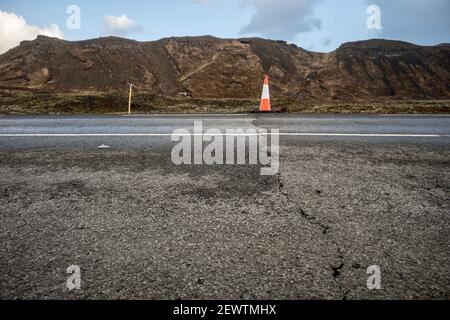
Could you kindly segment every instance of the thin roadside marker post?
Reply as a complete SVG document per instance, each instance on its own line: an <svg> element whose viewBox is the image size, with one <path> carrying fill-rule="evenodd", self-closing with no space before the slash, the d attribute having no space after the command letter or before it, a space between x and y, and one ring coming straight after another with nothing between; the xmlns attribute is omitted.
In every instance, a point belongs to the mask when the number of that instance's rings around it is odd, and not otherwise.
<svg viewBox="0 0 450 320"><path fill-rule="evenodd" d="M130 84L129 98L128 109L128 115L131 115L131 108L132 96L132 92L133 84Z"/></svg>

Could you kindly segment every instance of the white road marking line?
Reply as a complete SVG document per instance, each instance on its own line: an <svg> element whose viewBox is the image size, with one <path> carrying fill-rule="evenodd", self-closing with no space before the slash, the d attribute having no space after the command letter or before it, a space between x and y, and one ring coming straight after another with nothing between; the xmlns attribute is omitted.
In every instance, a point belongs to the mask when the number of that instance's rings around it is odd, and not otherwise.
<svg viewBox="0 0 450 320"><path fill-rule="evenodd" d="M335 136L340 137L338 136L345 137L450 137L450 135L446 135L424 134L361 134L329 133L281 133L278 135L283 136Z"/></svg>
<svg viewBox="0 0 450 320"><path fill-rule="evenodd" d="M377 116L382 117L421 117L442 117L440 118L446 117L450 117L450 115L446 114L380 114Z"/></svg>
<svg viewBox="0 0 450 320"><path fill-rule="evenodd" d="M131 118L135 118L146 117L150 118L155 117L190 117L194 118L197 117L199 118L207 116L208 117L241 117L243 116L248 117L252 115L248 114L143 114L141 115L122 115L122 117Z"/></svg>
<svg viewBox="0 0 450 320"><path fill-rule="evenodd" d="M311 136L324 137L394 137L417 138L449 138L450 135L430 134L371 134L349 133L266 133L232 134L222 133L221 136L259 136L263 135L292 136L307 137ZM39 133L35 134L0 134L0 138L16 138L39 137L62 137L60 138L69 137L171 137L172 135L179 136L217 136L217 134L175 134L163 133L159 134L155 133L107 133L103 134L99 133L87 134L42 134Z"/></svg>

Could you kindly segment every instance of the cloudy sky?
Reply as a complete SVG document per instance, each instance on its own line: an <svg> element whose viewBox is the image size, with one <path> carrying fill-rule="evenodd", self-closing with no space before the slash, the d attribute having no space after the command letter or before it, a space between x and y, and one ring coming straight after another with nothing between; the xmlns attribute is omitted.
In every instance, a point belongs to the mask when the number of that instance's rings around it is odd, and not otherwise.
<svg viewBox="0 0 450 320"><path fill-rule="evenodd" d="M258 36L271 39L284 40L309 50L324 52L332 51L344 42L376 38L382 38L402 40L424 45L432 45L450 41L450 20L447 16L450 11L450 0L173 0L169 1L155 0L69 0L0 0L0 54L21 43L20 41L33 39L39 34L58 37L69 40L77 40L109 35L121 36L138 40L155 40L163 37L207 34L227 38ZM379 17L373 10L368 10L370 5L377 5L380 9ZM368 19L372 24L370 29L367 23ZM381 25L376 25L374 21L379 21Z"/></svg>

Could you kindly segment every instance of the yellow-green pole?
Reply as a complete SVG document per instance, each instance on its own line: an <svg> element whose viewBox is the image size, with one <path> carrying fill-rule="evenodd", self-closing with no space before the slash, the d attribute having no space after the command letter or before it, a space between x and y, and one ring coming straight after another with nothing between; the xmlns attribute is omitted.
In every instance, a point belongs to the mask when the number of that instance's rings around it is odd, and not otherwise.
<svg viewBox="0 0 450 320"><path fill-rule="evenodd" d="M128 109L128 114L131 115L131 110L132 94L132 90L133 84L130 84L129 100Z"/></svg>

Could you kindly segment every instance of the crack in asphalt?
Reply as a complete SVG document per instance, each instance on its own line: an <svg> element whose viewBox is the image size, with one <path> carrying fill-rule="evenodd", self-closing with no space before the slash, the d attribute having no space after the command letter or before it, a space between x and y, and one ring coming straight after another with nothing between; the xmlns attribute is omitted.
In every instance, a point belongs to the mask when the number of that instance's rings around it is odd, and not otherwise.
<svg viewBox="0 0 450 320"><path fill-rule="evenodd" d="M345 262L345 258L342 250L332 238L328 238L332 243L338 247L338 263L330 265L331 273L330 273L333 277L333 281L335 282L339 289L342 293L342 300L347 300L350 290L346 289L343 285L339 280L342 273L346 266ZM317 217L312 214L307 213L304 209L299 206L294 205L295 211L300 213L300 215L305 221L311 225L319 228L323 236L328 236L331 229L331 227L323 222ZM286 192L281 172L280 172L275 176L278 192L283 200L286 202L288 207L292 204L288 192Z"/></svg>
<svg viewBox="0 0 450 320"><path fill-rule="evenodd" d="M311 224L320 227L323 235L327 235L331 227L327 225L320 221L320 219L315 216L310 214L306 212L301 208L299 208L300 212L300 215Z"/></svg>
<svg viewBox="0 0 450 320"><path fill-rule="evenodd" d="M339 279L342 273L346 266L345 262L345 258L342 250L334 240L332 238L328 239L335 245L338 246L338 263L330 265L330 273L332 276L334 281L343 295L341 300L347 300L350 291L343 286ZM302 208L298 206L294 206L296 210L305 221L311 225L319 228L323 236L328 236L331 227L320 221L320 219L313 215L308 213ZM287 202L288 206L291 205L291 202L288 194L285 190L285 185L283 181L281 173L279 173L275 176L277 181L278 192L283 199Z"/></svg>
<svg viewBox="0 0 450 320"><path fill-rule="evenodd" d="M339 260L340 261L338 265L330 265L331 268L333 272L333 275L334 281L338 286L342 292L343 295L342 300L347 300L350 291L346 289L343 285L339 280L340 276L341 276L343 271L345 268L345 258L341 248L338 247L337 252L338 250Z"/></svg>

